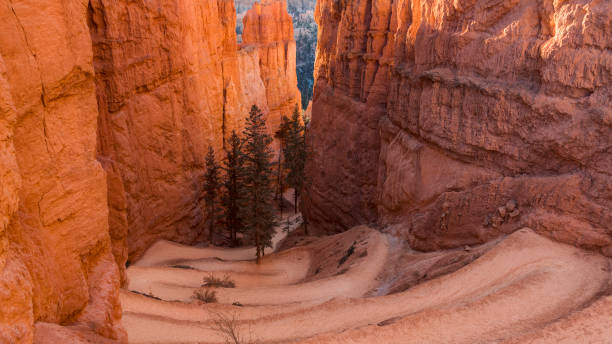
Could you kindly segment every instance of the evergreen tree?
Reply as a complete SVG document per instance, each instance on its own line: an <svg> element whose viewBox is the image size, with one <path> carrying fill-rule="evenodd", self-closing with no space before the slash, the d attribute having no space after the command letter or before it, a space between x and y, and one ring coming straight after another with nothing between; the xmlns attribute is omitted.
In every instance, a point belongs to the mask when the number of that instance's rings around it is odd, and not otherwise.
<svg viewBox="0 0 612 344"><path fill-rule="evenodd" d="M265 120L260 109L254 105L250 112L244 132L245 171L246 199L243 221L245 234L255 242L257 263L259 264L264 253L265 247L271 247L271 241L276 223L274 215L274 208L273 204L274 190L272 183L274 172L273 154L270 146L273 140L266 130Z"/></svg>
<svg viewBox="0 0 612 344"><path fill-rule="evenodd" d="M305 127L302 122L301 114L297 107L296 108L289 122L286 137L286 146L284 151L285 159L285 166L287 170L287 184L294 189L294 210L297 214L298 199L304 183L304 170L307 154L307 150L305 138Z"/></svg>
<svg viewBox="0 0 612 344"><path fill-rule="evenodd" d="M279 200L279 205L280 215L282 219L284 204L283 192L284 190L285 170L283 167L282 163L284 156L284 151L286 143L286 139L289 126L289 118L285 116L282 116L280 126L278 130L276 131L275 136L279 141L280 149L278 159L277 182L278 189L276 198Z"/></svg>
<svg viewBox="0 0 612 344"><path fill-rule="evenodd" d="M227 230L229 231L232 246L238 246L237 233L242 230L242 210L244 207L244 195L245 191L244 178L245 171L244 164L244 158L242 150L242 142L237 134L234 130L229 140L229 149L226 153L226 158L223 163L223 169L225 172L225 177L223 183L224 192L221 198L221 204L224 210L223 217L223 221Z"/></svg>
<svg viewBox="0 0 612 344"><path fill-rule="evenodd" d="M210 146L206 158L206 163L207 167L205 177L205 199L206 207L209 218L209 240L212 244L213 240L214 228L218 218L218 211L217 202L220 185L219 176L219 166L216 161L214 149Z"/></svg>

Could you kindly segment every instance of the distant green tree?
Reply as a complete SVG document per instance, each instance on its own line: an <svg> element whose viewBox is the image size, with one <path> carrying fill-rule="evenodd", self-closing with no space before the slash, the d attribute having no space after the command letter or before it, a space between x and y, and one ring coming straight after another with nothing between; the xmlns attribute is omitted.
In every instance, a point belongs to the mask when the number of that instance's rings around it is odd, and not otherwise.
<svg viewBox="0 0 612 344"><path fill-rule="evenodd" d="M233 131L229 139L229 149L226 153L226 157L223 162L223 169L225 173L223 181L223 193L221 199L221 204L224 211L222 215L225 226L230 235L231 246L238 246L237 233L242 231L242 211L245 205L245 175L244 156L242 150L242 142L237 133Z"/></svg>
<svg viewBox="0 0 612 344"><path fill-rule="evenodd" d="M307 156L307 150L305 134L305 127L302 118L301 113L297 107L289 121L286 136L286 146L284 151L285 159L285 166L287 170L287 184L294 189L294 210L297 214L298 206L298 200L304 184L304 169Z"/></svg>
<svg viewBox="0 0 612 344"><path fill-rule="evenodd" d="M244 211L243 222L245 234L255 242L257 265L261 262L265 247L272 247L272 238L276 224L273 202L274 194L273 180L274 174L273 152L270 146L273 140L271 136L267 133L265 120L260 109L254 105L251 110L244 130L243 145L245 160L246 205Z"/></svg>
<svg viewBox="0 0 612 344"><path fill-rule="evenodd" d="M218 209L217 202L220 188L219 171L220 168L216 161L214 149L210 146L206 157L206 161L205 188L204 186L205 194L205 199L206 207L209 219L209 240L212 244L215 226L218 219L219 207Z"/></svg>
<svg viewBox="0 0 612 344"><path fill-rule="evenodd" d="M285 116L281 116L281 122L279 128L275 133L275 137L279 142L280 150L278 156L277 183L277 190L276 197L279 202L280 217L282 218L284 206L284 200L283 196L285 175L285 170L282 164L284 156L284 152L289 125L289 118Z"/></svg>

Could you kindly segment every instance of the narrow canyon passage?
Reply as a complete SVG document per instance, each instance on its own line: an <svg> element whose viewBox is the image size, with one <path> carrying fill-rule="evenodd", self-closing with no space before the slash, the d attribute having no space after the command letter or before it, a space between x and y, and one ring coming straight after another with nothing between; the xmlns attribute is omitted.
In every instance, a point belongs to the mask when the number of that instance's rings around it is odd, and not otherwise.
<svg viewBox="0 0 612 344"><path fill-rule="evenodd" d="M0 344L111 343L470 343L612 343L612 0L587 0L0 0Z"/></svg>

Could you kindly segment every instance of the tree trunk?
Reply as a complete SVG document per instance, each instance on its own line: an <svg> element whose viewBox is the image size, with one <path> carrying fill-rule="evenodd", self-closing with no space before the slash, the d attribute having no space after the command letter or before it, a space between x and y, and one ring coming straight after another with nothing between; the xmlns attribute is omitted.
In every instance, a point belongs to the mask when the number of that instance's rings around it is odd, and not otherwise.
<svg viewBox="0 0 612 344"><path fill-rule="evenodd" d="M295 188L294 190L294 213L297 214L298 210L298 192Z"/></svg>

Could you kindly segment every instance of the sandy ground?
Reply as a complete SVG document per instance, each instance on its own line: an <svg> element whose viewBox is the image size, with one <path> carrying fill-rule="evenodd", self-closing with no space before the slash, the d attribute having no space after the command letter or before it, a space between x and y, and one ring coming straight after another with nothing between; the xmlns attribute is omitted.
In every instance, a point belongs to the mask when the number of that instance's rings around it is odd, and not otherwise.
<svg viewBox="0 0 612 344"><path fill-rule="evenodd" d="M245 260L247 249L233 250L183 247L168 243L157 244L145 255L146 261L128 268L131 289L163 299L157 300L123 290L121 296L124 312L123 322L131 343L224 343L228 336L215 325L218 319L231 319L232 326L249 342L267 343L286 342L334 343L611 343L612 299L602 296L609 290L610 272L608 259L545 239L526 229L515 233L491 248L480 252L455 271L412 286L402 292L374 297L367 295L380 295L381 286L387 285L390 266L398 267L392 244L387 236L366 227L359 227L345 233L320 239L308 239L295 248L268 255L260 266ZM192 297L202 278L209 273L229 275L236 283L236 288L216 288L219 304L203 304ZM412 253L410 257L416 266L432 260L432 253ZM456 262L459 252L439 254L449 264ZM167 267L178 263L196 270ZM243 306L232 306L237 301ZM344 259L352 248L353 253Z"/></svg>
<svg viewBox="0 0 612 344"><path fill-rule="evenodd" d="M252 260L255 255L255 247L233 248L224 248L208 247L204 248L187 246L164 240L160 240L147 250L141 259L136 262L133 266L144 267L173 265L179 264L184 261L208 258L214 258L233 261L242 260ZM288 233L284 228L293 228L300 220L300 215L294 215L292 216L287 216L272 238L272 248L265 248L265 254L269 254L275 251L279 243L286 237Z"/></svg>

